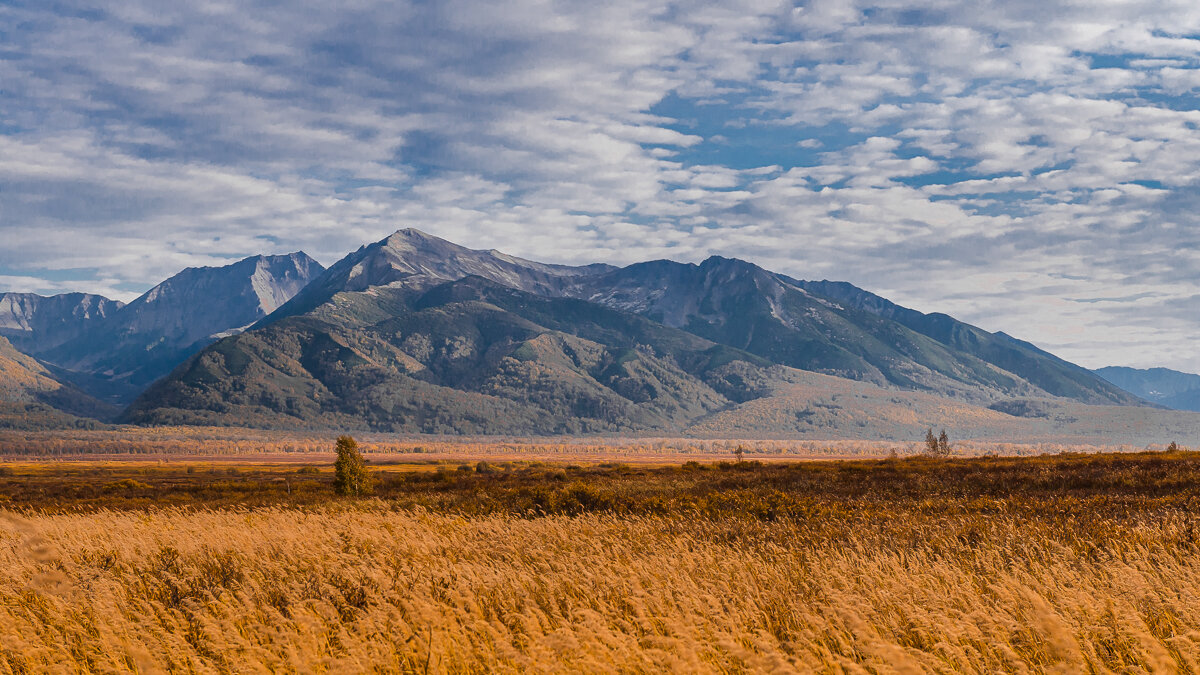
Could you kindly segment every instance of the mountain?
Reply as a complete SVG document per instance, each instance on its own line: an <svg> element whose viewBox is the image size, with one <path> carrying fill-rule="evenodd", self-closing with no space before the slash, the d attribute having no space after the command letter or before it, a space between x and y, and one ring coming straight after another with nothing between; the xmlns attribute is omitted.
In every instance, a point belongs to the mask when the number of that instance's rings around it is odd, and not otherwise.
<svg viewBox="0 0 1200 675"><path fill-rule="evenodd" d="M118 401L127 400L204 346L228 334L240 332L282 306L324 270L322 266L303 252L286 255L254 256L223 267L188 268L161 283L138 298L99 321L92 322L81 335L41 354L43 359L74 374L79 385Z"/></svg>
<svg viewBox="0 0 1200 675"><path fill-rule="evenodd" d="M0 428L22 428L86 426L90 422L79 418L112 419L120 409L92 398L75 387L56 378L52 372L32 357L17 351L7 339L0 337Z"/></svg>
<svg viewBox="0 0 1200 675"><path fill-rule="evenodd" d="M1177 410L1200 411L1200 375L1185 373L1165 368L1138 369L1125 367L1105 367L1096 370L1095 373L1117 386L1146 400Z"/></svg>
<svg viewBox="0 0 1200 675"><path fill-rule="evenodd" d="M1002 332L992 333L940 313L926 314L903 307L845 282L789 280L814 295L850 308L860 310L897 323L934 340L957 353L969 355L1019 377L1051 395L1093 404L1140 405L1140 401L1123 389L1089 371Z"/></svg>
<svg viewBox="0 0 1200 675"><path fill-rule="evenodd" d="M1085 370L1002 334L992 334L944 315L925 315L893 304L850 285L799 281L740 260L714 256L698 265L659 260L577 279L563 291L571 296L636 313L795 368L981 402L1016 396L1062 396L1090 403L1139 404L1135 398Z"/></svg>
<svg viewBox="0 0 1200 675"><path fill-rule="evenodd" d="M848 285L799 281L736 259L713 257L698 265L659 260L625 267L545 265L491 251L470 250L415 230L402 230L343 258L250 330L207 346L150 388L125 412L125 421L155 424L248 424L267 427L358 428L400 432L500 434L712 430L715 423L799 433L820 420L873 428L840 403L794 405L847 378L861 382L865 393L848 395L908 408L887 424L923 425L915 411L948 410L945 396L959 400L965 415L1004 424L1067 424L1071 414L1051 415L1064 402L1145 405L1135 397L1088 372L1001 333L993 334L942 315L923 315ZM823 380L802 370L837 376ZM919 406L908 392L922 392Z"/></svg>
<svg viewBox="0 0 1200 675"><path fill-rule="evenodd" d="M28 354L38 354L43 353L79 336L91 325L108 317L121 308L125 304L97 295L82 293L69 293L46 297L30 293L11 293L0 293L0 336L8 339L12 346Z"/></svg>
<svg viewBox="0 0 1200 675"><path fill-rule="evenodd" d="M615 269L603 264L575 267L537 263L498 252L469 249L414 229L401 229L381 241L362 247L336 263L267 319L264 323L306 313L328 301L337 293L384 286L409 289L417 293L439 283L476 276L514 288L545 295L557 295L570 278L599 274Z"/></svg>
<svg viewBox="0 0 1200 675"><path fill-rule="evenodd" d="M1137 399L1084 369L1003 334L993 334L943 315L926 315L899 306L847 284L799 281L736 259L713 257L698 266L663 260L616 268L605 265L574 267L540 264L492 251L475 251L409 228L359 250L339 262L264 323L314 310L340 291L357 291L379 286L425 291L434 284L474 275L540 295L573 297L634 313L791 367L984 402L1015 396L1061 396L1089 403L1138 405Z"/></svg>
<svg viewBox="0 0 1200 675"><path fill-rule="evenodd" d="M272 427L342 427L398 432L493 434L566 434L654 430L678 432L700 418L760 395L771 376L771 364L750 355L629 313L573 299L539 296L474 275L414 293L410 286L386 286L339 293L307 315L284 318L209 346L149 389L125 412L125 421L146 424L249 424Z"/></svg>

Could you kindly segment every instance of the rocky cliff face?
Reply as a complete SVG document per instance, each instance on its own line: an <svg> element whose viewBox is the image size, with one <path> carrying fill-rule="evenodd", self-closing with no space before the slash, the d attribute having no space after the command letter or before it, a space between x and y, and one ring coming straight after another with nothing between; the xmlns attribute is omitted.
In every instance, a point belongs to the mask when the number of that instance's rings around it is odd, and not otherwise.
<svg viewBox="0 0 1200 675"><path fill-rule="evenodd" d="M41 354L81 335L89 326L110 316L125 304L98 295L82 293L68 293L48 297L30 293L1 293L0 298L0 335L8 339L14 347L28 354Z"/></svg>
<svg viewBox="0 0 1200 675"><path fill-rule="evenodd" d="M246 327L274 311L307 285L309 281L324 270L320 264L302 252L285 255L250 257L228 266L217 268L189 268L161 283L127 305L104 328L133 339L147 338L177 347L184 347L218 334Z"/></svg>
<svg viewBox="0 0 1200 675"><path fill-rule="evenodd" d="M43 353L46 360L64 368L124 386L124 395L105 392L120 399L134 395L142 388L168 372L188 356L212 341L243 330L283 305L325 269L304 252L287 255L254 256L224 267L189 268L161 283L119 310L91 325L82 335Z"/></svg>
<svg viewBox="0 0 1200 675"><path fill-rule="evenodd" d="M513 288L543 295L559 295L563 287L574 277L595 275L615 269L603 264L574 267L539 263L492 251L470 249L410 228L401 230L378 242L365 246L350 254L334 265L270 317L269 321L304 314L318 307L340 292L358 292L374 287L407 288L419 293L441 283L476 276Z"/></svg>

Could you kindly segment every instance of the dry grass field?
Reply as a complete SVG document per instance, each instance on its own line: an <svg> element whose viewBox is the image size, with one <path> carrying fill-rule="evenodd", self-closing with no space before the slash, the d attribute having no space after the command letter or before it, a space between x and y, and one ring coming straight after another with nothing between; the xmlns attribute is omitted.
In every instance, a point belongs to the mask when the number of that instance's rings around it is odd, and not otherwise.
<svg viewBox="0 0 1200 675"><path fill-rule="evenodd" d="M85 463L6 464L0 480L0 672L891 672L1200 672L1200 452L1156 452L1003 458L691 463L672 466L527 462L426 463L377 467L377 496L360 500L334 497L329 468L289 464Z"/></svg>
<svg viewBox="0 0 1200 675"><path fill-rule="evenodd" d="M689 460L716 461L730 459L736 447L745 447L747 458L766 460L878 458L919 454L924 451L924 426L903 441L850 439L846 440L763 439L755 436L714 439L655 437L564 437L558 438L403 436L388 434L354 434L364 453L378 460L389 461L537 459L547 461L685 462ZM196 459L243 463L331 461L336 433L269 431L228 427L145 427L127 426L102 429L66 429L35 431L0 430L0 461L70 461L121 460L172 461ZM1008 440L960 439L954 427L949 427L956 456L1025 456L1071 452L1127 452L1146 449L1164 449L1171 440L1187 445L1195 435L1181 433L1159 443L1091 443L1081 438L1015 443Z"/></svg>

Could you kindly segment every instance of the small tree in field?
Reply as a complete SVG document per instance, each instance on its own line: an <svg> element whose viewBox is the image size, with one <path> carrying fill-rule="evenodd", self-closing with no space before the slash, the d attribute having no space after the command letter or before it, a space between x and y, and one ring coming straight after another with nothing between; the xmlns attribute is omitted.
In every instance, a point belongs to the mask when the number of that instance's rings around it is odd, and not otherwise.
<svg viewBox="0 0 1200 675"><path fill-rule="evenodd" d="M370 493L372 485L371 477L367 469L365 461L358 449L357 443L351 436L343 435L338 438L336 442L337 458L335 464L335 491L340 495L358 496Z"/></svg>
<svg viewBox="0 0 1200 675"><path fill-rule="evenodd" d="M925 439L927 455L942 457L949 456L951 452L948 436L944 428L939 436L935 437L931 427L927 432Z"/></svg>
<svg viewBox="0 0 1200 675"><path fill-rule="evenodd" d="M937 455L939 451L938 439L934 435L932 428L929 428L925 437L926 449L927 453L931 455Z"/></svg>

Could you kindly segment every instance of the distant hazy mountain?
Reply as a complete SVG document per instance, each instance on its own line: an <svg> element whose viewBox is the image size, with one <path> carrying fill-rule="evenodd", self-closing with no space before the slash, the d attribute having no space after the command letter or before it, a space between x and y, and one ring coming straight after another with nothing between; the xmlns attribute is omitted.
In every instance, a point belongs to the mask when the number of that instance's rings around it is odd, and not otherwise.
<svg viewBox="0 0 1200 675"><path fill-rule="evenodd" d="M95 392L104 382L104 394L117 400L134 394L172 369L191 354L220 337L243 330L280 307L323 271L323 267L303 252L288 255L254 256L223 267L189 268L159 284L132 302L89 326L81 335L41 354L44 360L83 376L77 383Z"/></svg>
<svg viewBox="0 0 1200 675"><path fill-rule="evenodd" d="M100 402L67 383L58 380L52 372L32 357L17 351L8 340L0 336L0 428L24 428L78 426L82 421L77 418L110 419L120 411L114 406Z"/></svg>
<svg viewBox="0 0 1200 675"><path fill-rule="evenodd" d="M1094 371L1099 375L1115 385L1144 399L1177 410L1200 411L1200 375L1185 373L1165 368L1137 369L1125 367L1105 367Z"/></svg>
<svg viewBox="0 0 1200 675"><path fill-rule="evenodd" d="M495 252L470 250L414 230L404 230L346 256L250 331L212 343L144 393L124 416L130 422L362 428L439 433L584 433L688 429L711 417L790 430L827 414L751 403L796 388L798 368L850 378L899 390L922 391L984 404L1019 397L1048 400L1053 394L1088 403L1142 404L1138 399L1090 373L1003 334L992 334L944 316L915 313L848 285L798 281L738 260L715 257L698 266L659 260L618 269L606 266L569 267L539 264ZM740 419L741 410L770 410L771 421ZM971 414L1014 417L999 410Z"/></svg>
<svg viewBox="0 0 1200 675"><path fill-rule="evenodd" d="M0 336L7 338L17 349L29 354L41 354L79 336L91 325L110 316L125 304L97 295L82 293L69 293L46 297L30 293L0 293Z"/></svg>

